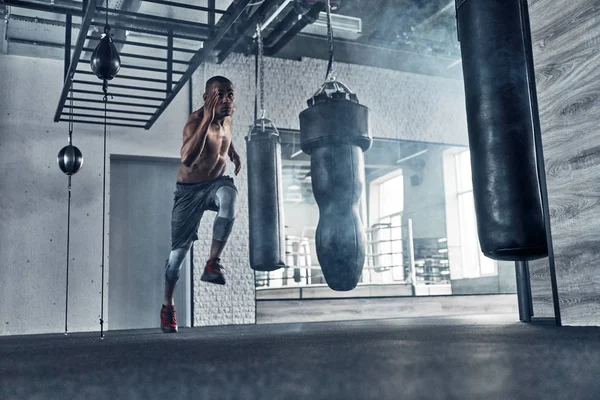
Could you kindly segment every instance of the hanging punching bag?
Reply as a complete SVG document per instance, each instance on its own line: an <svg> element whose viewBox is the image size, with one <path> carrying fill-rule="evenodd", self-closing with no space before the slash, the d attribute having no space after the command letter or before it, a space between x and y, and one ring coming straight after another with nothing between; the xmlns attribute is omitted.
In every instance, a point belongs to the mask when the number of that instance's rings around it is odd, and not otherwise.
<svg viewBox="0 0 600 400"><path fill-rule="evenodd" d="M248 195L249 207L249 228L250 234L249 241L250 265L252 269L259 271L273 271L285 266L285 237L283 212L281 153L280 136L275 126L267 118L257 120L246 139L247 151Z"/></svg>
<svg viewBox="0 0 600 400"><path fill-rule="evenodd" d="M60 150L57 156L57 162L62 172L69 176L75 174L79 171L83 164L83 157L81 151L75 146L69 144Z"/></svg>
<svg viewBox="0 0 600 400"><path fill-rule="evenodd" d="M91 56L90 61L91 70L99 79L106 80L112 80L117 74L120 69L121 63L120 57L110 34L110 25L105 26L104 34Z"/></svg>
<svg viewBox="0 0 600 400"><path fill-rule="evenodd" d="M536 160L531 97L537 95L530 90L529 80L535 78L531 67L531 45L524 18L528 18L521 0L490 1L468 0L456 0L457 25L462 57L469 142L471 155L473 189L479 237L482 252L488 257L496 260L523 261L544 257L548 254Z"/></svg>
<svg viewBox="0 0 600 400"><path fill-rule="evenodd" d="M346 291L354 289L360 279L365 259L366 235L359 208L365 182L363 152L368 150L372 143L369 124L369 108L359 104L355 94L351 93L347 88L337 81L328 81L317 95L308 100L308 109L302 111L299 116L300 121L301 149L311 156L311 173L313 193L319 208L319 220L316 233L316 252L325 280L330 288L337 291Z"/></svg>

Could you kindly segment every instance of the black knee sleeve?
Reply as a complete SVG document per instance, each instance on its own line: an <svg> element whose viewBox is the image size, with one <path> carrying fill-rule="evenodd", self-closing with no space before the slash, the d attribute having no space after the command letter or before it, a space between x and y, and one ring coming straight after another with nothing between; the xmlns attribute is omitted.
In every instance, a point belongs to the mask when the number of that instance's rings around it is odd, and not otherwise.
<svg viewBox="0 0 600 400"><path fill-rule="evenodd" d="M226 218L218 216L215 219L213 227L213 239L220 241L227 241L228 238L232 230L235 218Z"/></svg>

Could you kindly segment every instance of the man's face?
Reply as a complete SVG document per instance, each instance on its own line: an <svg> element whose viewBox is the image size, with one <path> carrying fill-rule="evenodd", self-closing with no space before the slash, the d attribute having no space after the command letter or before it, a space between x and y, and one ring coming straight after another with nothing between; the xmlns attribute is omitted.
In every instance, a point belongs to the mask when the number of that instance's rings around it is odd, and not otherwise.
<svg viewBox="0 0 600 400"><path fill-rule="evenodd" d="M215 113L215 118L224 118L230 116L232 116L235 110L235 96L234 89L232 85L228 83L214 83L211 87L207 93L210 93L214 88L218 89L219 97ZM204 96L205 102L208 95L205 92Z"/></svg>

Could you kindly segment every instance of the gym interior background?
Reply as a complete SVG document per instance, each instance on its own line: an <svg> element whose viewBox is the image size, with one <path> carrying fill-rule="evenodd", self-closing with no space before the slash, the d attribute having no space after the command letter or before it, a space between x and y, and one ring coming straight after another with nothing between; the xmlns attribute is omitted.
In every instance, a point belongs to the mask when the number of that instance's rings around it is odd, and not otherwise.
<svg viewBox="0 0 600 400"><path fill-rule="evenodd" d="M496 7L499 3L468 0L388 1L331 0L336 77L347 85L370 110L372 146L364 155L365 185L359 208L367 239L366 258L358 287L348 292L332 291L326 284L314 249L318 209L313 196L310 158L301 151L299 114L324 80L330 54L323 0L2 0L0 12L0 248L0 398L217 398L221 399L324 398L505 399L598 398L598 327L600 319L598 140L599 8L592 0L505 0L501 5L519 14L525 52L532 48L528 79L537 162L549 256L525 264L492 260L482 255L478 241L472 177L482 172L470 164L466 85L488 87L494 83L464 80L467 63L457 30L457 7L463 7L462 22L468 21L467 7ZM164 261L169 251L170 217L183 127L190 113L201 106L205 80L214 75L224 75L235 83L237 102L233 140L245 164L236 181L239 191L237 220L223 258L228 283L224 288L203 284L199 279L210 244L212 217L206 214L180 280L176 300L180 333L166 336L158 331ZM257 117L256 103L260 64L253 37L258 23L264 38L264 108L280 132L287 268L270 273L254 272L249 265L248 187L245 138ZM102 82L90 71L90 59L108 19L122 68L109 85L105 103ZM69 181L56 164L57 154L69 138L83 153L84 165ZM500 21L478 32L493 35Z"/></svg>
<svg viewBox="0 0 600 400"><path fill-rule="evenodd" d="M209 0L176 4L164 1L108 1L108 18L124 65L110 86L107 158L103 160L102 85L89 71L89 57L102 32L106 10L103 1L2 1L0 72L4 79L0 93L0 189L2 216L0 227L0 335L58 333L64 330L67 230L67 179L56 166L56 154L67 142L70 97L64 78L75 55L73 90L74 143L84 152L84 166L72 179L71 231L68 314L70 332L96 331L103 306L106 330L155 327L155 304L159 304L162 268L168 249L169 217L183 124L190 112L201 106L204 81L214 75L225 75L234 82L237 92L234 143L244 159L246 136L255 116L256 72L251 14L242 12L222 38L215 34L228 24L240 2ZM264 87L266 112L281 131L288 270L256 274L248 268L248 227L247 180L244 172L236 180L240 192L239 215L224 258L229 284L224 287L201 285L199 269L208 251L212 217L204 219L178 294L182 326L218 325L497 312L517 315L517 304L514 263L488 260L479 252L473 204L460 48L456 38L455 2L432 0L418 7L411 1L391 0L380 7L366 7L357 0L340 1L333 13L336 76L353 90L370 110L374 145L365 155L366 186L363 209L369 243L363 276L356 290L341 294L326 288L313 247L317 208L312 197L308 157L299 150L299 113L324 78L327 64L327 33L323 12L315 23L300 27L285 26L294 11L294 1L266 1L258 5L274 16L267 25ZM533 318L548 318L561 325L599 325L600 317L597 227L598 223L596 134L597 64L593 2L580 0L555 7L557 0L529 1L532 39L551 226L552 257L530 263ZM200 54L203 62L192 71L190 60ZM106 177L106 213L103 217L103 182ZM574 18L570 29L557 29L568 18ZM101 252L103 218L105 223L105 252ZM65 55L65 40L70 40L71 52ZM210 43L210 52L197 51ZM102 263L106 279L102 288Z"/></svg>

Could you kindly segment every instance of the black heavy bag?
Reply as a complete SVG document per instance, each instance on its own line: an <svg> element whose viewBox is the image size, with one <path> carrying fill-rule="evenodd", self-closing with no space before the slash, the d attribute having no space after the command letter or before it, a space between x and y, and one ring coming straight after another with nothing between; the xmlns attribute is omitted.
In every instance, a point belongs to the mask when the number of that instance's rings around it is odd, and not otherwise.
<svg viewBox="0 0 600 400"><path fill-rule="evenodd" d="M268 123L256 124L246 138L247 148L247 168L248 180L250 265L252 269L259 271L273 271L285 266L285 239L283 205L280 137L276 129L269 120L264 120Z"/></svg>
<svg viewBox="0 0 600 400"><path fill-rule="evenodd" d="M469 142L471 153L472 179L479 238L482 251L487 257L498 260L521 261L537 259L548 255L534 140L532 97L536 95L530 88L529 80L535 78L531 69L531 45L529 37L526 9L520 0L489 1L473 0L456 0L457 25L462 56Z"/></svg>
<svg viewBox="0 0 600 400"><path fill-rule="evenodd" d="M300 113L301 149L311 156L311 173L313 194L320 212L316 235L316 252L325 280L330 288L337 291L346 291L354 289L360 279L365 259L366 235L359 207L365 182L364 171L364 152L370 148L372 142L369 124L369 108L359 104L354 94L341 92L324 92L308 100L309 108Z"/></svg>

